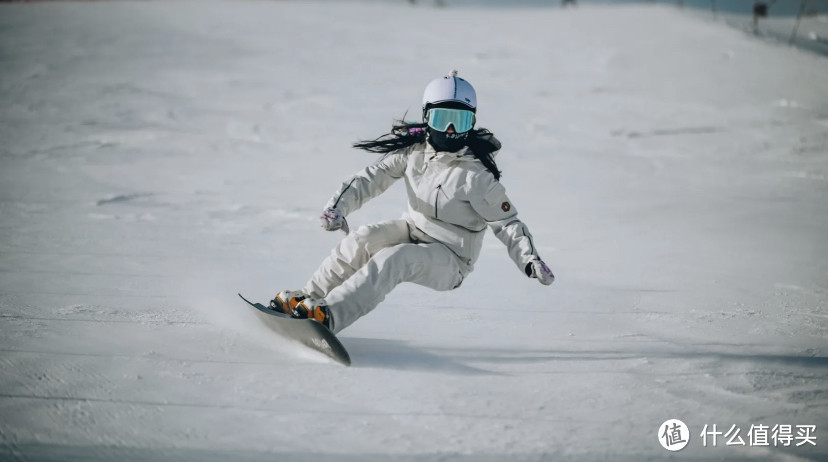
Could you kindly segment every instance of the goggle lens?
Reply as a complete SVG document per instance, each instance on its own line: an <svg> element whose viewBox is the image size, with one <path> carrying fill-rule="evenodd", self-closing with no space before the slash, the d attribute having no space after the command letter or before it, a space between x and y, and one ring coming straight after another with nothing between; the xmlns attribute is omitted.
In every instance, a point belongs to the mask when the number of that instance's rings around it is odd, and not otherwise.
<svg viewBox="0 0 828 462"><path fill-rule="evenodd" d="M433 108L428 111L427 116L427 122L429 127L442 132L446 132L450 126L453 126L456 133L464 133L472 129L475 121L475 116L473 112L466 110L459 109Z"/></svg>

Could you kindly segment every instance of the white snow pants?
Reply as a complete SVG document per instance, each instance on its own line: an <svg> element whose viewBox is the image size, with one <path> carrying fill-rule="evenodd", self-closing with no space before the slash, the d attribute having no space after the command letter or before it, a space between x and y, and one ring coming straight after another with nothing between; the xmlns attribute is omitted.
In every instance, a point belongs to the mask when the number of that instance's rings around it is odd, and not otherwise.
<svg viewBox="0 0 828 462"><path fill-rule="evenodd" d="M404 218L361 227L344 238L323 262L302 291L316 299L325 299L333 319L333 331L337 333L374 309L398 283L411 282L441 291L457 288L471 269L470 265L463 263L449 248L410 226Z"/></svg>

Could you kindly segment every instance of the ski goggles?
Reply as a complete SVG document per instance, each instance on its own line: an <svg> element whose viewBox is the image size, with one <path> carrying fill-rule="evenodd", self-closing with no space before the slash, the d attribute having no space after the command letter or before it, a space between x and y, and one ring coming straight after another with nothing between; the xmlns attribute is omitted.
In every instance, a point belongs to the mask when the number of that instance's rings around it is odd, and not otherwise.
<svg viewBox="0 0 828 462"><path fill-rule="evenodd" d="M427 113L426 117L428 126L438 131L445 132L448 130L449 126L453 126L456 133L465 133L473 128L475 121L475 114L469 110L441 108L432 108Z"/></svg>

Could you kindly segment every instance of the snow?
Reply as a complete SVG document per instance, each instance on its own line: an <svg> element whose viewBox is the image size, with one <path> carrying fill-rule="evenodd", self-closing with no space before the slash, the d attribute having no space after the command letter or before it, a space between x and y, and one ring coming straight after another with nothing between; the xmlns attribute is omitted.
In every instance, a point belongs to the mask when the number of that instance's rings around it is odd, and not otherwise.
<svg viewBox="0 0 828 462"><path fill-rule="evenodd" d="M77 3L0 4L0 460L163 460L418 461L663 460L671 457L656 439L662 421L682 419L693 433L688 447L673 456L679 460L828 460L828 310L828 59L759 39L717 23L661 6L583 7L576 9L453 9L330 2L169 2ZM416 118L423 85L454 68L479 89L479 125L492 129L506 146L498 158L505 186L559 280L546 288L520 274L491 234L475 271L456 292L443 293L402 285L377 310L339 334L354 361L347 369L273 336L235 294L265 301L280 289L300 287L342 234L321 232L315 216L341 181L376 157L349 149L350 142L383 134L395 117ZM699 436L705 424L725 431L737 424L746 443L750 425L817 425L816 446L703 446ZM399 184L349 218L353 226L400 216L405 201Z"/></svg>

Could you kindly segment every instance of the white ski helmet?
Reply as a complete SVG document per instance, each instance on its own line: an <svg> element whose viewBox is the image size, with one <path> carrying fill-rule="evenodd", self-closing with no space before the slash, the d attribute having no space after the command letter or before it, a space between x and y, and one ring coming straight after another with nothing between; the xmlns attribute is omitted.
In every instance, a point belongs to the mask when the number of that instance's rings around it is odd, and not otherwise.
<svg viewBox="0 0 828 462"><path fill-rule="evenodd" d="M442 105L466 109L476 112L477 104L476 92L470 83L461 78L457 77L458 71L452 70L450 75L435 79L428 84L424 92L423 99L423 115L431 107Z"/></svg>

